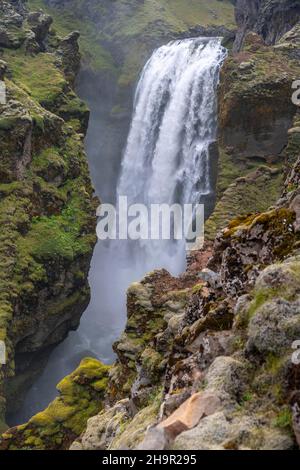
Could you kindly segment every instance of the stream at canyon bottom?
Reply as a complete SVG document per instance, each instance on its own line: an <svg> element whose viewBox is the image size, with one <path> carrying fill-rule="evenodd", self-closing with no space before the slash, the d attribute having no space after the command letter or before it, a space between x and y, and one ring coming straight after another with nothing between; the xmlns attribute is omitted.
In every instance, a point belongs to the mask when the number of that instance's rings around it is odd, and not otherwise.
<svg viewBox="0 0 300 470"><path fill-rule="evenodd" d="M213 174L216 170L211 159L210 145L216 140L217 126L217 107L216 92L220 68L227 52L222 46L220 38L196 38L170 42L155 51L143 69L136 91L131 125L119 172L118 184L110 183L103 173L101 177L107 188L110 184L111 198L127 195L128 203L157 204L165 203L169 204L204 203L208 211L212 209L214 198L214 181ZM21 410L7 418L10 425L19 424L26 421L35 413L45 408L57 394L55 386L66 375L76 368L82 357L94 356L106 363L112 363L115 358L112 345L124 328L126 321L126 291L131 282L140 280L146 272L163 267L175 275L185 271L185 241L138 241L131 243L121 240L107 240L96 244L88 278L91 288L91 301L83 316L78 330L70 333L67 339L54 350L42 374L28 392ZM92 112L86 143L87 151L93 147L93 137L97 131L97 118ZM100 188L99 195L104 203L101 192L101 181L97 181L96 187ZM110 161L103 161L102 168L109 167ZM92 174L93 180L97 179L98 175ZM101 160L106 158L101 153Z"/></svg>

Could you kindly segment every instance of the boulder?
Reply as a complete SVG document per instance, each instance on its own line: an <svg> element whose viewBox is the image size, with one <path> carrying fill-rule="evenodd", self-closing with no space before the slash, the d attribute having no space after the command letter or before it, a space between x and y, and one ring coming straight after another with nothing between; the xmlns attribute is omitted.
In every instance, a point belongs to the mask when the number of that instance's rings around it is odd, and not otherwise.
<svg viewBox="0 0 300 470"><path fill-rule="evenodd" d="M205 391L203 392L199 392L194 394L187 400L173 413L166 419L157 426L160 429L164 429L168 436L173 440L176 436L182 432L195 427L199 422L199 421L205 417L215 413L221 406L221 400L217 393L213 393L209 391Z"/></svg>
<svg viewBox="0 0 300 470"><path fill-rule="evenodd" d="M265 424L257 416L241 415L232 416L220 411L203 419L196 427L179 435L171 446L172 450L260 450L291 450L293 447L293 441L289 435L284 431Z"/></svg>
<svg viewBox="0 0 300 470"><path fill-rule="evenodd" d="M39 11L35 11L37 12L30 12L28 15L27 20L29 25L31 29L35 35L35 38L38 44L42 47L44 47L43 43L49 31L49 29L53 21L52 17Z"/></svg>
<svg viewBox="0 0 300 470"><path fill-rule="evenodd" d="M300 262L298 257L287 259L283 264L275 264L268 267L261 273L256 282L256 295L249 307L250 317L248 332L248 339L246 347L248 353L254 353L266 358L268 354L282 355L291 345L293 341L299 339L300 335L300 320L299 316L300 300L298 293L299 277L298 273Z"/></svg>
<svg viewBox="0 0 300 470"><path fill-rule="evenodd" d="M248 379L246 364L239 361L229 356L219 356L214 361L208 370L205 378L206 382L206 389L211 391L223 393L225 398L227 396L235 399L242 394Z"/></svg>
<svg viewBox="0 0 300 470"><path fill-rule="evenodd" d="M124 399L124 400L117 402L113 407L106 411L105 410L88 420L86 429L79 439L73 442L69 450L104 450L108 449L113 439L122 432L122 427L128 420L130 415L129 412L129 399Z"/></svg>

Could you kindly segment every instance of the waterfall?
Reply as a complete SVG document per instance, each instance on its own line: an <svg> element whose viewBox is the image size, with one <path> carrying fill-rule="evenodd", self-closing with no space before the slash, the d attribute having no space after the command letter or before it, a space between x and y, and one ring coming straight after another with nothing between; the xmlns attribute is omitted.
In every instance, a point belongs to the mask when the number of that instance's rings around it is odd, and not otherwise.
<svg viewBox="0 0 300 470"><path fill-rule="evenodd" d="M217 129L216 94L220 68L226 56L226 49L222 47L220 38L197 38L173 41L161 47L154 52L144 68L135 93L133 117L123 159L117 193L120 197L126 195L129 203L141 203L146 205L167 203L192 204L203 202L215 192L212 183L210 159L210 146L215 141ZM169 268L169 263L164 257L174 258L174 250L170 253L171 244L166 251L166 244L152 242L148 247L148 253L143 257L155 259L159 255L162 262Z"/></svg>
<svg viewBox="0 0 300 470"><path fill-rule="evenodd" d="M156 50L144 68L136 91L132 122L124 154L117 192L119 196L126 195L129 203L142 203L148 205L152 203L189 203L206 202L214 191L211 174L210 145L216 138L216 91L220 68L226 54L219 38L208 39L199 38L172 42ZM185 264L185 244L165 240L147 243L139 241L133 245L123 240L109 240L98 242L94 252L89 278L91 287L91 301L82 319L78 330L69 334L68 338L54 351L42 375L28 393L23 408L14 416L10 416L10 425L20 424L45 407L57 395L55 385L67 374L73 371L82 357L96 356L106 363L111 363L114 358L111 345L124 329L126 306L126 290L130 283L139 280L151 269L164 267L174 274L183 272ZM104 167L111 165L110 155L106 155Z"/></svg>

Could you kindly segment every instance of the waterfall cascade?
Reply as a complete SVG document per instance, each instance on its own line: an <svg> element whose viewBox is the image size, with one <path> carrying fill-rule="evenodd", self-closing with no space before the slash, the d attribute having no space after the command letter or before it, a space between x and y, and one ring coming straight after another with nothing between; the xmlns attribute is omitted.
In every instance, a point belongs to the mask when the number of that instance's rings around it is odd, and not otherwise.
<svg viewBox="0 0 300 470"><path fill-rule="evenodd" d="M194 204L206 201L213 196L214 190L212 179L210 156L210 145L216 140L217 122L217 108L216 92L220 68L226 56L226 49L222 47L220 38L197 38L174 41L157 49L144 67L135 95L133 117L122 164L121 173L117 192L119 196L126 195L129 203L149 204ZM154 267L153 262L159 257L161 265L176 273L183 267L178 258L174 265L174 257L184 258L184 245L177 243L174 254L174 245L154 241L150 243L140 243L146 251L137 253L138 258L146 258L145 267L149 269Z"/></svg>
<svg viewBox="0 0 300 470"><path fill-rule="evenodd" d="M153 203L201 203L212 194L214 189L210 172L210 144L215 141L217 125L216 110L216 91L220 68L226 54L219 38L198 38L171 42L155 51L143 70L136 92L133 117L122 164L117 193L128 197L128 203L142 203L146 205ZM105 362L113 362L112 344L124 328L126 317L126 290L130 283L141 279L148 270L164 267L175 274L184 271L186 246L158 240L154 247L152 242L146 247L139 243L134 245L134 257L125 250L126 244L123 240L108 240L108 243L99 242L95 249L90 271L91 301L77 331L69 334L68 338L54 351L42 375L28 393L23 408L9 419L11 425L27 421L33 414L44 408L56 395L55 387L59 380L77 367L79 360L87 356L96 356ZM103 168L111 163L106 161Z"/></svg>
<svg viewBox="0 0 300 470"><path fill-rule="evenodd" d="M216 114L216 89L219 78L219 72L227 51L222 47L220 38L197 38L172 42L156 50L144 68L136 91L133 118L122 165L122 170L118 190L119 195L127 195L131 202L149 203L198 202L202 195L213 191L209 170L209 146L216 138L217 119Z"/></svg>

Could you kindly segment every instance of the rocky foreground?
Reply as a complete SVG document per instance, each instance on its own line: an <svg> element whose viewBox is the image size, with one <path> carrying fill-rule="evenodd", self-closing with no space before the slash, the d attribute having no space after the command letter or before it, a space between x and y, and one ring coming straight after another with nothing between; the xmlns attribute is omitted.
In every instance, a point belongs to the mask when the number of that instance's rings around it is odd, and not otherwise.
<svg viewBox="0 0 300 470"><path fill-rule="evenodd" d="M73 373L58 385L59 396L47 409L33 417L28 423L8 430L3 434L0 443L0 449L70 449L74 450L129 449L284 449L296 449L300 443L300 365L292 358L294 341L300 340L300 112L291 101L293 81L300 78L299 56L300 50L299 9L296 2L279 2L257 1L268 29L246 20L239 23L239 43L235 52L231 52L222 70L219 92L219 178L217 186L218 200L216 209L206 223L207 241L203 251L189 255L188 271L176 279L163 270L150 273L139 283L133 284L128 290L127 313L128 319L124 333L114 346L118 358L114 366L108 367L93 359L85 359ZM281 34L275 37L271 33L273 24L282 26ZM237 1L237 14L245 1ZM293 24L281 22L290 17Z"/></svg>

